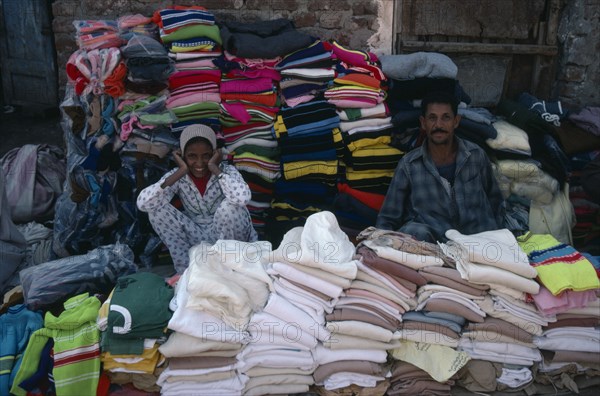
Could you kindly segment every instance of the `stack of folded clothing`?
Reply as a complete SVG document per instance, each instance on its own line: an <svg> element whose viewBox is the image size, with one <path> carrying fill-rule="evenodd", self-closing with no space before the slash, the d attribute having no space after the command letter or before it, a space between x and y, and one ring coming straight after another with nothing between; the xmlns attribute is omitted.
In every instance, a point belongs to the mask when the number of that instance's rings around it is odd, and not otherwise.
<svg viewBox="0 0 600 396"><path fill-rule="evenodd" d="M386 76L391 79L390 96L396 99L422 99L428 92L435 91L443 91L453 95L457 93L458 82L457 80L458 68L454 62L446 55L439 53L417 52L412 54L390 55L385 55L380 58L382 69Z"/></svg>
<svg viewBox="0 0 600 396"><path fill-rule="evenodd" d="M228 66L228 70L222 68L223 75L220 90L224 113L222 119L223 126L230 127L259 122L271 123L277 110L277 90L275 85L279 78L279 74L271 68L242 70L243 59L241 62L228 61L240 64L236 67Z"/></svg>
<svg viewBox="0 0 600 396"><path fill-rule="evenodd" d="M542 352L545 358L542 364L540 364L540 372L547 373L561 368L565 366L573 364L577 365L577 373L581 374L587 369L597 369L600 356L600 349L599 345L600 337L597 328L593 327L573 326L566 326L545 330L541 336L535 337L534 342Z"/></svg>
<svg viewBox="0 0 600 396"><path fill-rule="evenodd" d="M342 232L332 212L323 211L309 216L304 226L295 228L286 233L278 249L274 251L274 258L268 270L274 278L273 285L276 292L306 312L318 326L314 330L315 337L322 341L328 337L329 332L323 326L325 322L325 314L331 313L343 289L349 285L356 275L356 263L352 259L354 252L354 246L348 239L347 235ZM336 250L331 250L324 254L332 246L336 246ZM318 334L320 329L324 334Z"/></svg>
<svg viewBox="0 0 600 396"><path fill-rule="evenodd" d="M336 134L339 142L339 118L335 111L335 107L323 100L315 100L292 107L282 108L273 127L279 146L281 157L282 180L276 184L271 212L271 220L269 226L272 230L281 228L278 235L301 223L309 216L317 211L328 209L334 197L338 171L338 155L336 149ZM301 197L293 192L299 190L298 181L306 188ZM320 195L312 195L311 192L315 192Z"/></svg>
<svg viewBox="0 0 600 396"><path fill-rule="evenodd" d="M597 295L600 290L600 284L596 270L588 258L569 245L561 243L551 235L539 235L527 234L519 238L519 244L528 255L531 265L536 268L541 291L531 297L540 311L547 315L571 315L576 312L589 312L593 315L578 323L557 320L546 325L542 334L534 337L534 342L544 355L544 360L540 367L540 372L549 373L571 364L577 364L577 372L582 372L587 367L596 368L600 351L598 347L598 333L595 327L598 316L598 302Z"/></svg>
<svg viewBox="0 0 600 396"><path fill-rule="evenodd" d="M149 36L141 35L133 35L121 50L128 70L128 74L125 82L126 90L141 94L150 94L155 95L167 88L167 78L174 70L172 62L168 56L168 52L164 47L161 42Z"/></svg>
<svg viewBox="0 0 600 396"><path fill-rule="evenodd" d="M103 344L103 352L101 357L103 368L111 383L120 384L127 384L131 383L135 388L149 392L159 391L160 389L156 384L158 375L162 370L165 359L158 350L159 346L156 338L149 338L144 340L142 352L117 348L110 352L111 347ZM98 327L101 331L106 332L108 328L108 317L113 291L101 306L97 320ZM154 285L150 283L146 283L141 286L147 288Z"/></svg>
<svg viewBox="0 0 600 396"><path fill-rule="evenodd" d="M539 365L536 381L548 385L552 385L561 389L576 391L590 387L597 386L599 382L597 376L588 376L587 373L594 372L599 369L598 364L600 356L600 350L598 346L598 326L600 322L600 300L596 299L588 302L585 307L577 308L572 307L567 309L563 306L559 308L561 312L556 315L557 321L544 327L543 333L539 336L534 337L534 342L542 353L544 359ZM576 292L567 293L572 306L582 305L574 303L580 298L575 298ZM598 295L599 289L593 290Z"/></svg>
<svg viewBox="0 0 600 396"><path fill-rule="evenodd" d="M299 104L308 102L322 96L322 94L327 88L328 83L334 79L336 73L333 67L334 63L332 56L332 47L330 43L319 40L317 40L309 46L298 50L285 56L275 67L281 73L282 77L280 84L281 95L286 106L293 107Z"/></svg>
<svg viewBox="0 0 600 396"><path fill-rule="evenodd" d="M340 126L345 147L344 156L346 188L338 192L335 203L336 214L340 219L341 224L349 229L354 228L356 234L361 230L375 223L379 206L371 207L368 202L373 202L373 199L366 202L351 194L351 190L371 196L378 201L384 197L398 162L404 153L390 145L393 127L389 117L372 117L367 115L371 109L359 109L356 121L341 121ZM352 117L352 109L342 109L338 111L342 120ZM372 108L374 110L379 109L376 114L388 114L384 103ZM372 184L373 180L377 180L376 185Z"/></svg>
<svg viewBox="0 0 600 396"><path fill-rule="evenodd" d="M525 209L526 216L521 216L525 221L521 220L523 227L520 228L524 231L528 230L530 208L541 207L552 204L560 193L560 187L557 180L541 169L539 163L530 159L526 160L520 160L502 159L497 162L500 179L499 185L502 191L504 196L508 197L509 207L520 205Z"/></svg>
<svg viewBox="0 0 600 396"><path fill-rule="evenodd" d="M221 51L221 36L213 14L202 7L198 6L174 6L174 7L157 10L152 18L160 28L160 38L167 48L172 58L183 63L193 62L199 58L219 56ZM190 54L191 56L178 57L177 54Z"/></svg>
<svg viewBox="0 0 600 396"><path fill-rule="evenodd" d="M277 116L274 131L279 143L284 181L313 181L332 185L336 183L338 163L336 149L334 143L334 134L338 132L339 118L333 106L324 101L313 101L291 108L283 108Z"/></svg>
<svg viewBox="0 0 600 396"><path fill-rule="evenodd" d="M120 36L117 22L113 20L74 20L73 24L76 30L76 41L80 49L85 50L89 50L123 46L126 41Z"/></svg>
<svg viewBox="0 0 600 396"><path fill-rule="evenodd" d="M392 356L400 361L411 363L427 373L423 375L423 380L434 380L438 382L437 386L448 385L450 378L470 360L469 355L464 352L456 351L464 325L472 321L476 323L481 321L483 313L475 304L475 300L480 299L485 292L485 288L472 285L461 279L459 273L455 269L444 266L428 266L420 268L418 273L424 277L428 283L419 287L417 293L417 306L415 310L407 312L403 315L399 333L402 340L402 345L392 351ZM440 360L437 356L444 356ZM428 386L435 386L428 382Z"/></svg>
<svg viewBox="0 0 600 396"><path fill-rule="evenodd" d="M467 364L467 370L473 371L469 367L478 366L477 370L491 371L495 380L490 390L509 388L517 390L533 382L532 366L542 360L542 356L532 340L532 334L506 321L491 318L480 323L472 323L468 325L460 340L458 350L465 352L473 359ZM494 363L500 363L498 372L494 368Z"/></svg>
<svg viewBox="0 0 600 396"><path fill-rule="evenodd" d="M385 91L381 90L380 81L373 77L369 78L369 75L361 75L361 73L352 74L345 76L340 76L334 79L334 85L324 93L324 97L331 103L335 105L339 108L368 108L373 107L384 102L385 96Z"/></svg>
<svg viewBox="0 0 600 396"><path fill-rule="evenodd" d="M276 142L271 133L275 115L279 109L277 83L281 77L273 65L282 58L278 56L273 59L255 59L241 58L225 51L224 56L215 62L220 68L222 75L222 83L220 89L222 104L221 124L227 150L232 154L234 166L238 169L248 184L252 192L252 197L247 206L251 215L254 227L260 236L264 235L266 214L272 198L273 184L279 177L279 153Z"/></svg>
<svg viewBox="0 0 600 396"><path fill-rule="evenodd" d="M215 394L219 392L240 393L246 380L245 376L239 375L237 371L238 363L236 357L244 343L248 342L248 332L227 324L217 317L206 312L186 307L189 298L188 287L190 272L189 267L178 280L175 290L175 295L169 306L174 313L168 324L168 328L174 331L165 343L160 346L159 351L169 359L168 367L161 373L157 381L163 393L197 392L202 391L206 393Z"/></svg>
<svg viewBox="0 0 600 396"><path fill-rule="evenodd" d="M532 293L536 305L541 312L550 315L561 313L562 309L583 308L589 303L596 300L596 291L600 288L600 284L596 270L587 257L583 255L571 246L561 243L551 235L533 234L529 233L519 237L519 246L527 254L532 267L536 269L540 285L540 293Z"/></svg>
<svg viewBox="0 0 600 396"><path fill-rule="evenodd" d="M293 229L286 234L279 248L275 253L271 271L276 277L274 284L276 291L304 312L307 319L301 322L305 325L312 322L310 329L317 330L316 338L321 341L312 352L315 362L318 366L313 375L315 384L329 391L342 390L354 384L371 388L384 381L387 369L381 365L386 361L386 350L391 344L392 326L376 314L369 314L368 304L365 311L359 307L355 310L337 309L337 305L344 297L343 290L349 288L357 275L357 262L353 260L354 246L339 227L334 215L330 212L325 211L310 216L306 222L306 226ZM300 250L289 249L296 245ZM332 245L337 247L334 251L330 250ZM382 323L389 328L379 327ZM368 323L374 320L376 324Z"/></svg>
<svg viewBox="0 0 600 396"><path fill-rule="evenodd" d="M531 267L526 253L518 247L517 241L511 232L505 229L501 229L469 235L464 235L455 230L447 230L446 235L450 242L442 245L444 252L456 260L458 270L463 278L473 283L488 285L491 290L511 296L517 299L524 299L524 293L537 294L539 290L539 285L534 279L538 274L535 268Z"/></svg>
<svg viewBox="0 0 600 396"><path fill-rule="evenodd" d="M125 15L118 18L117 23L120 35L123 39L128 40L135 35L144 35L149 36L157 40L159 39L159 28L157 24L153 22L152 18L144 16L140 14L134 14L130 15Z"/></svg>
<svg viewBox="0 0 600 396"><path fill-rule="evenodd" d="M203 124L211 126L219 126L219 105L221 101L219 90L221 79L221 74L219 69L210 66L201 68L181 70L179 69L169 77L168 81L169 85L169 98L166 103L166 107L172 110L178 116L178 122L172 124L172 130L178 137L185 127L192 124Z"/></svg>
<svg viewBox="0 0 600 396"><path fill-rule="evenodd" d="M346 182L340 181L337 185L337 194L334 202L336 215L341 223L340 226L349 236L353 237L357 234L357 230L361 230L365 228L365 218L371 224L375 223L377 215L385 199L385 195L377 193L364 191L350 187Z"/></svg>
<svg viewBox="0 0 600 396"><path fill-rule="evenodd" d="M248 380L247 376L238 371L242 364L237 359L243 345L249 341L248 329L252 327L250 319L253 314L262 310L268 298L271 280L264 269L265 261L271 251L270 243L250 243L221 240L211 246L204 243L194 246L190 251L190 264L178 282L175 312L168 328L175 330L177 335L163 349L173 356L169 361L169 365L158 379L162 394L175 394L199 392L209 394L240 394ZM189 342L189 349L184 345Z"/></svg>
<svg viewBox="0 0 600 396"><path fill-rule="evenodd" d="M598 327L600 323L600 300L596 299L582 308L571 308L564 310L557 314L557 321L544 327L543 333L539 336L534 337L534 342L541 351L544 358L538 368L538 375L535 380L544 384L553 384L562 389L575 390L597 385L598 381L597 377L589 377L585 374L598 369L598 364L600 351L598 347Z"/></svg>
<svg viewBox="0 0 600 396"><path fill-rule="evenodd" d="M280 177L280 166L278 160L277 151L277 147L261 147L267 151L266 155L261 155L250 147L245 145L238 146L234 153L233 164L240 172L249 186L252 194L251 199L247 205L255 229L260 236L264 236L266 217L271 204L275 181ZM265 139L256 138L257 141L251 142L249 137L244 143L251 145L255 143L261 144L263 140L266 144L277 143L273 140L269 141Z"/></svg>
<svg viewBox="0 0 600 396"><path fill-rule="evenodd" d="M471 391L478 392L485 391L489 392L505 390L509 389L515 391L527 386L533 381L533 372L530 366L532 361L538 362L539 358L533 342L534 336L528 332L506 320L488 316L482 323L470 323L464 328L461 349L468 352L473 358L466 366L462 373L458 376L459 384ZM480 379L488 376L487 383ZM506 362L501 358L506 352ZM523 360L514 360L519 357L526 358Z"/></svg>
<svg viewBox="0 0 600 396"><path fill-rule="evenodd" d="M135 274L119 278L113 291L100 310L98 321L99 328L103 330L102 339L102 360L104 369L115 383L138 383L146 390L152 390L157 376L156 370L165 360L158 350L159 344L165 341L167 323L171 320L172 313L168 310L168 305L173 296L173 289L160 276L150 273L141 272ZM151 289L152 293L148 294Z"/></svg>
<svg viewBox="0 0 600 396"><path fill-rule="evenodd" d="M345 182L351 188L384 196L395 168L403 152L390 145L393 128L389 110L384 100L386 95L386 78L379 66L377 57L369 52L346 49L335 41L332 46L333 53L338 62L337 66L338 76L334 79L332 87L325 92L325 97L330 103L335 104L340 118L340 128L344 145L343 156ZM362 229L375 223L376 211L354 196L341 192L335 202L336 213L340 218L341 224L349 229L354 228L354 235Z"/></svg>
<svg viewBox="0 0 600 396"><path fill-rule="evenodd" d="M357 239L361 241L357 248L357 253L360 257L357 276L345 293L347 297L352 297L358 303L360 298L371 298L371 302L380 301L387 301L400 308L398 314L391 315L373 305L372 320L379 319L376 323L394 332L401 328L401 317L404 313L415 309L417 305L415 297L418 285L423 285L425 280L416 270L381 257L371 247L386 243L392 240L401 241L404 236L392 231L377 230L373 226L361 231ZM350 306L344 309L348 314L354 309ZM344 306L343 302L335 307L340 308Z"/></svg>
<svg viewBox="0 0 600 396"><path fill-rule="evenodd" d="M163 142L169 142L166 144L175 145L177 139L171 136L168 126L177 119L174 112L166 108L167 96L150 96L144 99L125 101L120 104L117 116L121 124L119 134L121 141L127 141L131 135L138 136L153 141L155 136L163 135Z"/></svg>
<svg viewBox="0 0 600 396"><path fill-rule="evenodd" d="M497 114L503 116L504 120L493 124L498 132L498 136L495 140L499 139L510 146L514 154L522 156L529 153L532 158L540 163L543 170L559 182L561 187L567 178L568 166L568 159L560 143L554 126L540 118L538 114L520 103L502 99L497 108ZM507 133L500 136L499 123L505 127Z"/></svg>
<svg viewBox="0 0 600 396"><path fill-rule="evenodd" d="M244 390L245 395L283 394L307 392L309 388L314 382L312 375L316 366L311 352L317 344L316 335L325 336L324 329L315 328L315 323L309 314L280 295L272 293L263 311L252 315L250 329L251 341L241 352L238 356L240 363L240 372L249 377Z"/></svg>
<svg viewBox="0 0 600 396"><path fill-rule="evenodd" d="M240 353L241 371L250 377L244 394L284 394L306 392L315 381L313 375L318 363L314 354L315 348L330 337L330 333L325 327L325 314L330 313L344 286L348 284L356 269L351 260L353 246L337 226L334 215L324 212L308 217L305 227L288 232L279 248L274 251L267 268L273 280L273 290L263 311L253 315L249 329L253 341ZM328 257L340 265L328 265L321 254L321 244L341 247Z"/></svg>
<svg viewBox="0 0 600 396"><path fill-rule="evenodd" d="M358 261L356 277L349 286L344 288L343 293L335 305L333 311L326 316L327 328L331 333L331 338L324 343L325 348L319 350L320 365L315 374L315 383L331 390L354 384L366 388L379 388L385 380L388 370L381 358L382 352L398 346L397 342L393 341L394 333L399 326L401 314L410 308L411 292L392 277L369 267Z"/></svg>
<svg viewBox="0 0 600 396"><path fill-rule="evenodd" d="M427 280L428 284L419 288L418 293L419 308L417 312L429 318L445 319L451 332L444 332L437 337L441 344L454 347L458 345L463 326L468 323L480 323L484 322L485 313L477 306L476 301L483 301L489 287L485 285L479 285L471 283L461 278L460 273L453 268L431 266L423 268L419 271ZM407 325L406 321L410 317L406 317L403 326ZM441 326L439 329L448 330Z"/></svg>
<svg viewBox="0 0 600 396"><path fill-rule="evenodd" d="M576 223L572 230L573 246L579 250L589 252L595 255L600 255L600 206L600 197L598 193L598 184L593 182L595 177L597 180L600 160L600 137L592 133L594 127L591 112L587 111L587 123L579 126L570 121L561 122L561 127L557 129L562 144L565 148L565 152L569 157L569 199L575 210ZM589 131L584 130L585 124L589 125Z"/></svg>
<svg viewBox="0 0 600 396"><path fill-rule="evenodd" d="M334 85L324 93L325 99L339 108L371 108L383 102L386 96L382 86L382 81L386 81L386 76L378 65L378 59L373 53L355 50L350 50L342 46L338 43L334 41L332 45L332 49L335 59L339 62L336 66L339 72L337 80L334 80Z"/></svg>
<svg viewBox="0 0 600 396"><path fill-rule="evenodd" d="M552 316L547 316L537 310L536 306L525 301L526 293L537 294L539 290L539 284L533 280L539 274L529 263L526 253L520 249L514 236L508 230L504 229L469 235L464 235L454 230L447 231L446 236L450 241L442 246L443 250L456 260L458 271L463 279L474 286L485 285L489 288L489 293L471 299L483 315L478 318L470 318L458 344L458 350L466 352L473 359L467 366L466 371L470 373L474 371L473 367L479 367L493 374L495 380L489 384L491 390L506 388L517 389L528 385L533 380L532 365L541 360L541 356L532 341L532 335L540 333L541 327L556 319ZM497 372L494 363L502 363Z"/></svg>
<svg viewBox="0 0 600 396"><path fill-rule="evenodd" d="M201 7L195 6L176 6L172 8L161 9L155 12L154 17L160 27L160 38L168 50L168 56L174 66L174 72L169 78L169 98L167 102L167 108L172 109L179 118L171 127L177 137L187 125L200 123L216 127L219 123L219 103L221 102L219 92L221 77L220 71L212 61L222 54L219 29L215 24L214 15Z"/></svg>
<svg viewBox="0 0 600 396"><path fill-rule="evenodd" d="M454 264L453 260L445 256L437 245L418 241L406 234L369 227L361 232L357 239L361 241L356 251L361 257L357 279L356 286L374 283L380 291L379 303L385 297L403 305L403 313L394 317L396 321L393 336L394 344L390 354L393 358L403 362L395 362L391 372L398 369L400 373L409 366L423 370L421 381L433 389L450 386L449 380L469 359L465 353L456 352L453 348L458 344L459 335L466 316L470 317L476 315L455 300L468 295L480 294L485 291L466 285L456 270L448 267ZM390 388L402 395L402 386L406 384L407 379L391 377ZM379 311L377 315L381 316L383 312Z"/></svg>
<svg viewBox="0 0 600 396"><path fill-rule="evenodd" d="M231 54L241 58L258 59L271 59L284 56L302 48L309 46L314 40L311 36L296 29L292 21L282 18L272 20L244 23L237 21L223 21L221 28L221 35L223 39L223 49Z"/></svg>
<svg viewBox="0 0 600 396"><path fill-rule="evenodd" d="M394 362L391 371L391 375L389 380L390 385L385 394L391 396L425 394L432 395L447 395L451 394L452 381L439 382L435 380L425 371L412 364L398 360Z"/></svg>

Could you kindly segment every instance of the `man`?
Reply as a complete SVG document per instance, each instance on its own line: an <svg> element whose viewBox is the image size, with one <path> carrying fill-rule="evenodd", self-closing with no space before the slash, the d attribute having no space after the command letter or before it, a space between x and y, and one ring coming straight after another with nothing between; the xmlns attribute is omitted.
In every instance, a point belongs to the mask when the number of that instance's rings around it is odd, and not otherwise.
<svg viewBox="0 0 600 396"><path fill-rule="evenodd" d="M420 123L427 137L422 146L406 154L398 164L376 223L377 228L400 231L414 236L419 240L432 242L439 241L446 241L444 234L449 229L455 229L464 234L471 234L489 230L503 228L505 208L504 201L492 171L491 164L484 151L475 144L456 137L453 132L461 120L457 112L458 101L452 96L445 93L432 93L422 100Z"/></svg>

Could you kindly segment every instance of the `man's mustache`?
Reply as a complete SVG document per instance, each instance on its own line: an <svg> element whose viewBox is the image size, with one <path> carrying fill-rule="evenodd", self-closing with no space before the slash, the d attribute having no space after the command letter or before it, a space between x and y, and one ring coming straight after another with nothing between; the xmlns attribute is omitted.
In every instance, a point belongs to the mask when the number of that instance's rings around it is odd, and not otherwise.
<svg viewBox="0 0 600 396"><path fill-rule="evenodd" d="M441 128L437 128L433 130L432 133L441 132L448 133L447 131Z"/></svg>

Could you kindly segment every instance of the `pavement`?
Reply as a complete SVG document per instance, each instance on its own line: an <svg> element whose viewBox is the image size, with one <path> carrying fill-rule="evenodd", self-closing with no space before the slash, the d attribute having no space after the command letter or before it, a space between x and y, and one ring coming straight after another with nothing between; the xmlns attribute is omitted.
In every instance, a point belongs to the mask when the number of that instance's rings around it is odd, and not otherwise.
<svg viewBox="0 0 600 396"><path fill-rule="evenodd" d="M60 114L58 108L49 110L42 115L36 115L28 114L27 109L22 107L2 106L0 109L0 158L13 148L20 147L26 144L49 144L58 146L65 150L62 130L60 126Z"/></svg>

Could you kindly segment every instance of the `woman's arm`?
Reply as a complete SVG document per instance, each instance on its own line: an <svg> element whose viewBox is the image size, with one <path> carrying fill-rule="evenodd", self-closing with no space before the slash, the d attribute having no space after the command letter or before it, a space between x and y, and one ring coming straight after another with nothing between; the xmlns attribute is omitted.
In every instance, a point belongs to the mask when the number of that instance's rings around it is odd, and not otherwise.
<svg viewBox="0 0 600 396"><path fill-rule="evenodd" d="M188 173L188 167L184 160L181 157L178 151L174 151L173 156L175 161L178 166L178 169L164 180L159 187L164 188L174 185L173 184L177 181L183 177Z"/></svg>
<svg viewBox="0 0 600 396"><path fill-rule="evenodd" d="M251 192L249 187L239 172L235 167L226 164L218 177L218 182L224 194L227 201L238 206L243 206L247 205L251 198Z"/></svg>
<svg viewBox="0 0 600 396"><path fill-rule="evenodd" d="M175 183L178 181L188 173L188 168L178 152L174 152L173 155L178 168L172 170L167 173L157 182L143 189L138 196L137 201L137 207L142 211L149 212L170 203L177 190Z"/></svg>

